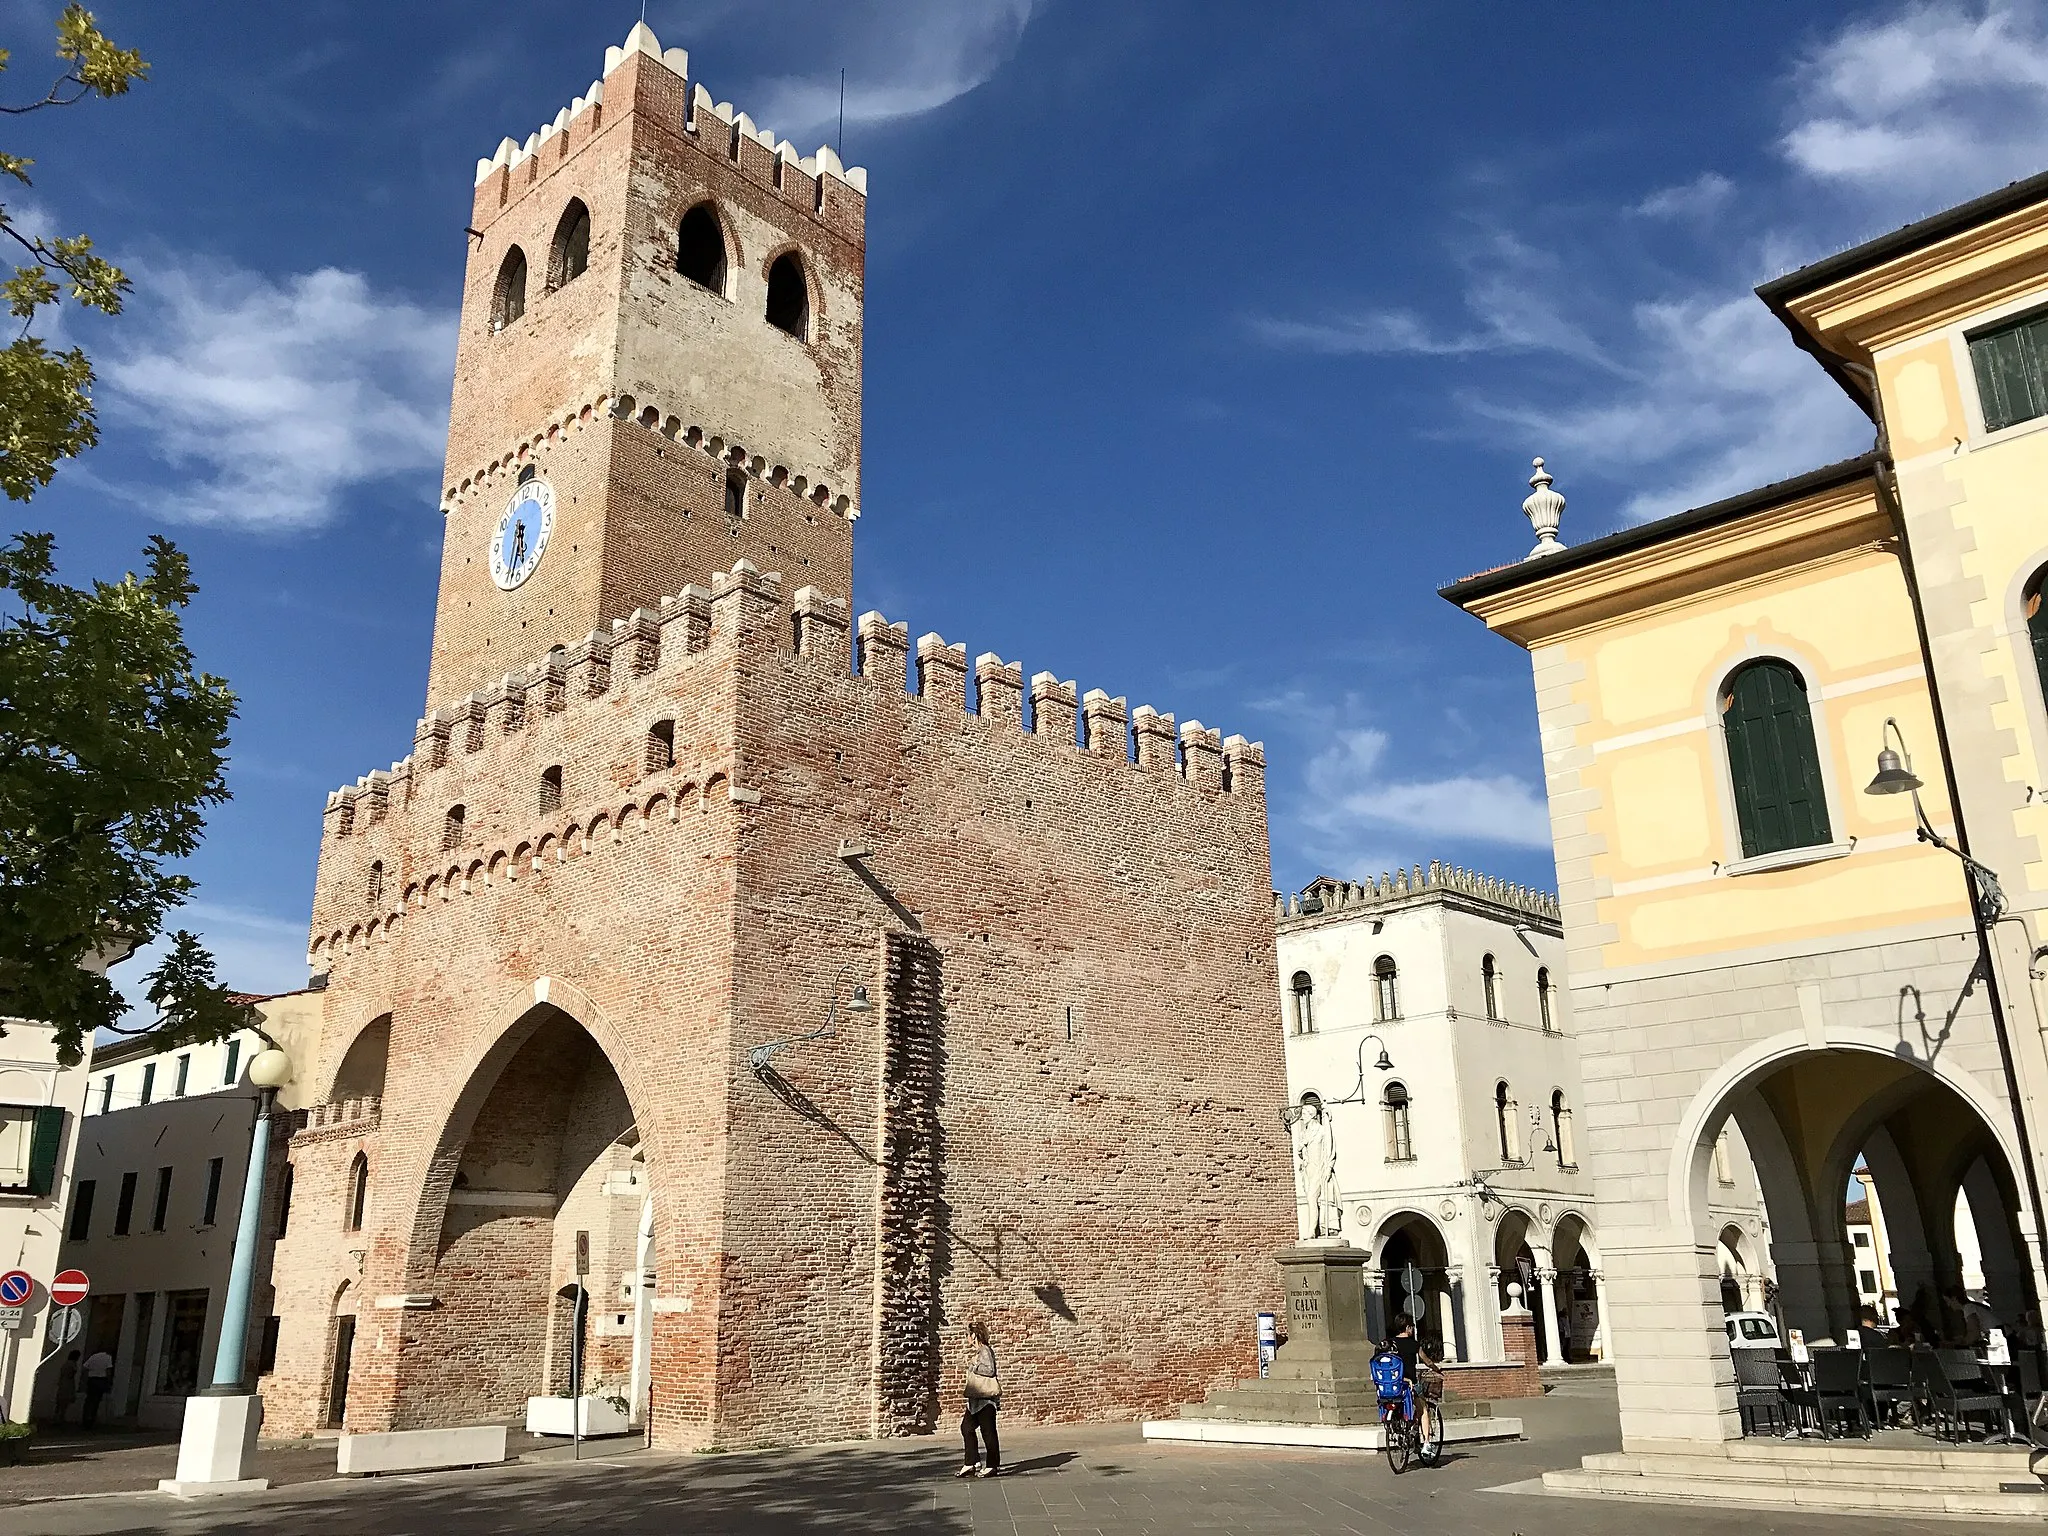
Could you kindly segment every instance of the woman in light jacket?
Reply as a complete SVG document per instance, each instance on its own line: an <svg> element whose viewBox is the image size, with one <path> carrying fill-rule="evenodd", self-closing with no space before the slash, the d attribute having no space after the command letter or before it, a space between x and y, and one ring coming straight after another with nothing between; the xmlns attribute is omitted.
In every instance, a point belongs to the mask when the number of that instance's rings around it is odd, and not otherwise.
<svg viewBox="0 0 2048 1536"><path fill-rule="evenodd" d="M964 1375L965 1410L961 1423L965 1461L957 1476L993 1477L999 1475L1000 1451L996 1423L1001 1391L996 1358L986 1325L977 1319L967 1326L975 1348ZM978 1459L976 1440L978 1430L984 1455Z"/></svg>

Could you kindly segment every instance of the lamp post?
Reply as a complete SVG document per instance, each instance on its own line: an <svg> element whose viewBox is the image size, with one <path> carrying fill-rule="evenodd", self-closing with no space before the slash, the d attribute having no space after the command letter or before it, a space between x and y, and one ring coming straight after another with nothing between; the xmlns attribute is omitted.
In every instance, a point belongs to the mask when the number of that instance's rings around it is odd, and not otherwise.
<svg viewBox="0 0 2048 1536"><path fill-rule="evenodd" d="M247 1073L259 1092L228 1283L211 1381L201 1392L187 1399L176 1477L159 1482L159 1490L181 1495L266 1490L268 1479L243 1477L246 1460L252 1451L262 1420L261 1400L247 1378L247 1342L270 1138L270 1122L278 1090L293 1078L290 1058L273 1044L252 1059Z"/></svg>
<svg viewBox="0 0 2048 1536"><path fill-rule="evenodd" d="M1880 743L1895 739L1899 749L1881 743L1876 774L1864 792L1875 795L1909 794L1915 811L1916 837L1957 857L1964 866L1979 947L1979 959L2018 1144L2035 1228L2037 1259L2048 1249L2048 1228L2015 1061L2010 1042L1990 931L2005 912L2006 902L1996 873L1961 847L1937 834L1928 820L1918 793L1924 782L1911 772L1911 757L1896 719L1886 718ZM1957 803L1951 787L1951 804Z"/></svg>

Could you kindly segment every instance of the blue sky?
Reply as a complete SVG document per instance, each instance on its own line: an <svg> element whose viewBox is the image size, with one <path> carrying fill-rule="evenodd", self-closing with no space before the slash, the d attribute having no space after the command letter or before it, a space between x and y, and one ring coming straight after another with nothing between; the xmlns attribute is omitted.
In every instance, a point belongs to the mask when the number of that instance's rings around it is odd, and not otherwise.
<svg viewBox="0 0 2048 1536"><path fill-rule="evenodd" d="M1747 292L1760 279L2048 164L2048 14L2021 5L1083 4L1076 0L650 1L646 19L714 91L806 149L834 135L839 68L849 72L844 156L870 169L864 481L855 606L1268 744L1276 883L1444 857L1527 882L1553 883L1525 658L1435 597L1438 583L1523 554L1529 458L1544 453L1568 498L1569 542L1863 449L1870 429ZM634 5L345 3L154 5L111 0L101 21L154 62L154 79L126 100L8 122L8 147L37 157L31 218L91 233L137 280L128 315L74 328L100 359L104 441L14 522L55 528L74 576L123 570L150 531L167 530L191 552L202 587L190 626L204 661L241 690L230 803L214 817L189 914L237 985L266 990L299 983L323 793L404 753L422 704L440 534L436 490L473 165L507 134L521 139L585 88L639 12ZM40 89L54 4L2 0L13 100Z"/></svg>

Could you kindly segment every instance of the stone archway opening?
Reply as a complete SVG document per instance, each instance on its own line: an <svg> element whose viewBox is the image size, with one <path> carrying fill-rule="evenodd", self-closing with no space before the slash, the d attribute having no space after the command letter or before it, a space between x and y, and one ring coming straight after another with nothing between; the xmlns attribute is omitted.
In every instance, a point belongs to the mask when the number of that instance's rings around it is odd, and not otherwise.
<svg viewBox="0 0 2048 1536"><path fill-rule="evenodd" d="M1419 1213L1405 1212L1387 1217L1374 1244L1375 1257L1367 1295L1368 1330L1376 1340L1390 1336L1397 1315L1405 1312L1415 1318L1420 1336L1435 1341L1448 1359L1471 1358L1465 1326L1461 1279L1451 1265L1447 1242L1434 1222Z"/></svg>
<svg viewBox="0 0 2048 1536"><path fill-rule="evenodd" d="M1558 1220L1551 1246L1555 1271L1554 1294L1559 1321L1559 1354L1565 1363L1588 1363L1605 1358L1604 1298L1600 1290L1599 1259L1588 1222L1581 1214L1571 1211Z"/></svg>
<svg viewBox="0 0 2048 1536"><path fill-rule="evenodd" d="M2016 1184L1997 1132L1977 1107L1930 1069L1899 1054L1831 1047L1801 1051L1779 1059L1729 1090L1708 1120L1691 1162L1695 1223L1712 1221L1706 1196L1714 1143L1723 1124L1733 1119L1749 1152L1768 1220L1768 1262L1725 1222L1700 1234L1716 1250L1723 1308L1776 1311L1782 1328L1796 1330L1811 1344L1844 1341L1868 1305L1889 1325L1894 1309L1909 1333L1933 1342L1961 1342L1963 1269L1951 1221L1924 1219L1926 1213L1956 1211L1959 1194L1969 1187L1972 1228L1996 1244L2004 1264L1998 1288L2006 1327L2037 1305Z"/></svg>
<svg viewBox="0 0 2048 1536"><path fill-rule="evenodd" d="M529 1398L565 1395L579 1359L583 1396L625 1399L637 1419L647 1401L651 1243L642 1239L651 1219L645 1152L624 1085L596 1039L568 1013L543 1003L515 1025L465 1089L435 1160L435 1173L448 1180L433 1245L431 1286L436 1306L420 1320L456 1346L438 1353L438 1381L417 1385L418 1408L398 1405L401 1425L427 1413L450 1420L520 1416Z"/></svg>

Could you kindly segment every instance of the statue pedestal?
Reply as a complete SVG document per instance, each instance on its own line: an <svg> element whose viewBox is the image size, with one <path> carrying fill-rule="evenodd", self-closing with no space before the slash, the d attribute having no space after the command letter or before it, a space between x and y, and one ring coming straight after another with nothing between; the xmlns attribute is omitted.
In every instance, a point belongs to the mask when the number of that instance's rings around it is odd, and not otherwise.
<svg viewBox="0 0 2048 1536"><path fill-rule="evenodd" d="M1147 1422L1142 1431L1147 1439L1378 1449L1379 1399L1369 1371L1375 1345L1365 1332L1365 1251L1338 1240L1321 1239L1298 1243L1275 1254L1282 1275L1287 1335L1265 1376L1210 1391L1203 1403L1183 1407L1177 1420ZM1495 1419L1488 1401L1442 1402L1447 1441L1518 1438L1522 1428L1518 1419Z"/></svg>

